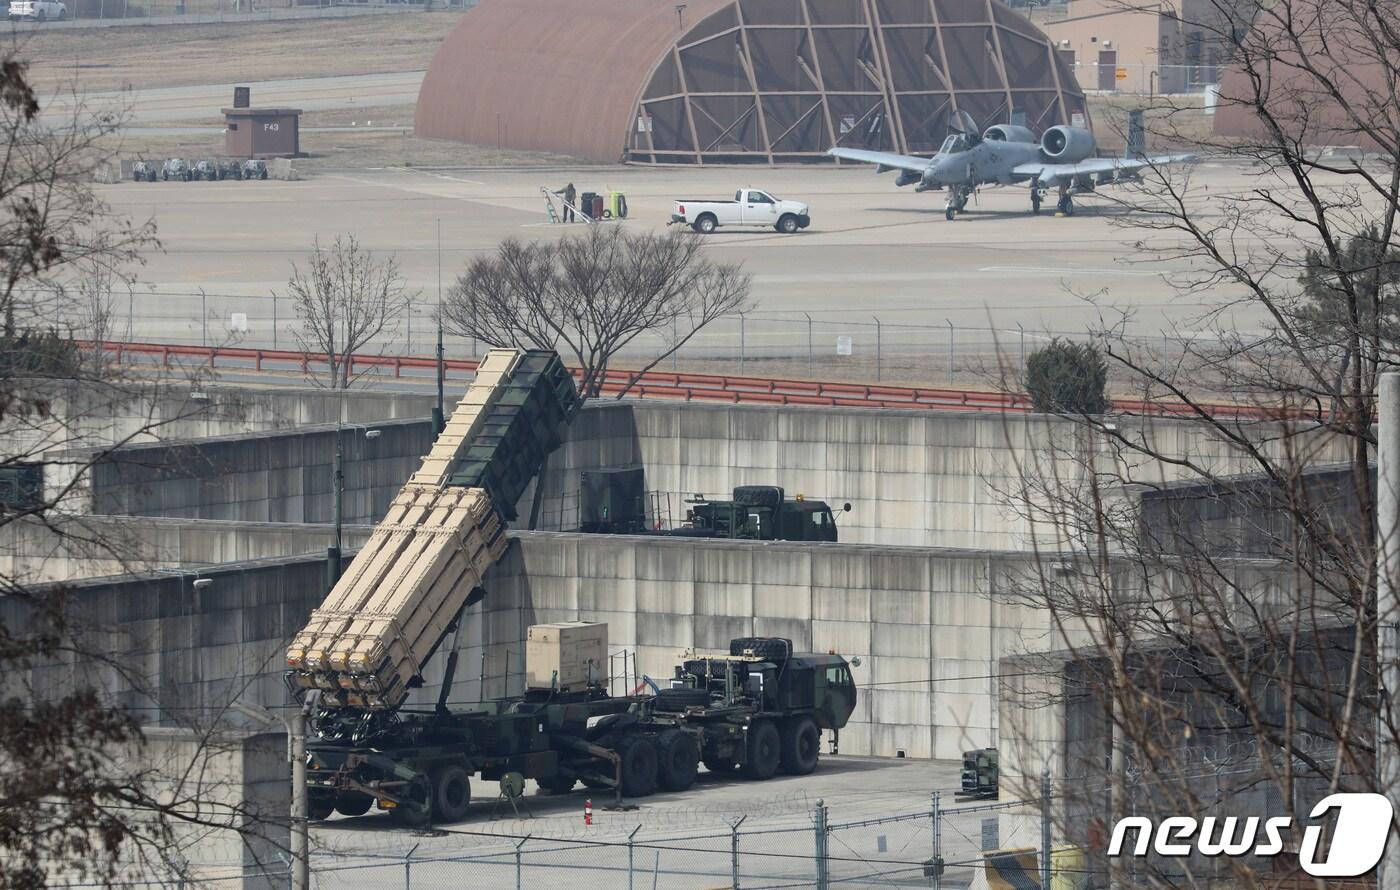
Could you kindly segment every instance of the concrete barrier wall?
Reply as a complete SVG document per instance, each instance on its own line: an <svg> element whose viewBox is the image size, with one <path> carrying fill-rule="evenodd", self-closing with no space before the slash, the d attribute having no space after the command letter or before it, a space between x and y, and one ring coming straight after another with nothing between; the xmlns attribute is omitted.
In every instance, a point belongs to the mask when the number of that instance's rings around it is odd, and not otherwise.
<svg viewBox="0 0 1400 890"><path fill-rule="evenodd" d="M1090 435L1075 423L1051 417L834 408L783 408L642 401L593 403L576 418L566 444L551 458L543 476L542 529L569 530L577 525L579 474L586 469L642 464L663 525L681 522L689 496L727 497L738 484L778 484L791 493L854 507L838 519L842 542L1016 550L1056 539L1054 527L1036 525L1017 500L1028 478L1033 501L1045 502L1043 487L1078 496L1091 467L1109 488L1123 480L1163 484L1181 475L1175 465L1142 459L1141 447L1187 457L1221 475L1248 469L1243 459L1193 425L1171 420L1122 418L1118 430L1134 447ZM334 433L325 428L128 449L100 463L93 476L93 511L259 521L327 521L330 516L330 453ZM375 522L432 441L427 418L376 422L382 436L370 443L353 430L346 431L346 521ZM359 412L392 411L413 403L365 401ZM293 402L304 415L327 408L325 401ZM518 505L522 516L528 515L532 489ZM287 415L269 406L267 417Z"/></svg>
<svg viewBox="0 0 1400 890"><path fill-rule="evenodd" d="M109 446L117 443L180 440L241 434L335 422L338 416L347 423L364 423L403 418L428 418L435 400L432 396L370 389L351 390L343 397L331 390L308 387L275 387L257 388L211 383L162 383L136 379L99 384L87 381L40 379L23 382L22 396L45 403L52 426L35 417L14 435L28 435L44 449Z"/></svg>
<svg viewBox="0 0 1400 890"><path fill-rule="evenodd" d="M731 637L759 634L790 637L799 648L831 649L863 659L854 676L863 689L852 726L842 733L842 750L849 753L954 758L964 749L996 743L995 672L999 656L1051 645L1047 620L1006 595L1012 577L1029 565L1024 555L848 545L813 546L524 532L487 580L488 598L472 609L458 643L462 657L453 702L479 700L483 673L488 697L519 689L526 628L531 624L564 620L607 621L612 652L634 652L632 683L613 683L618 693L645 674L664 684L678 658L686 650L726 650ZM89 677L141 712L166 723L186 712L219 713L235 700L267 706L283 705L288 697L280 676L284 647L324 595L324 561L318 556L206 567L177 574L80 582L73 586L73 608L93 639L113 652L129 653L130 675L92 666ZM30 671L37 695L64 688L76 675L68 666L52 665ZM421 704L436 700L441 681L441 655L425 672L426 686L414 694ZM24 626L18 605L0 603L0 617L11 627ZM200 590L192 586L196 576L212 580Z"/></svg>
<svg viewBox="0 0 1400 890"><path fill-rule="evenodd" d="M323 524L261 523L112 516L56 516L44 521L20 519L0 526L0 575L24 584L80 579L165 568L202 566L286 556L323 553L330 543L333 527ZM343 529L344 547L357 549L369 538L370 526L350 525Z"/></svg>
<svg viewBox="0 0 1400 890"><path fill-rule="evenodd" d="M97 458L90 472L90 510L95 513L258 522L329 523L334 519L333 472L337 433L335 426L319 425L286 432L275 431L174 443L131 446ZM345 523L371 523L383 516L393 496L421 462L433 439L430 421L392 420L374 424L380 435L370 440L359 426L343 428L339 434L344 457L345 484L342 515Z"/></svg>

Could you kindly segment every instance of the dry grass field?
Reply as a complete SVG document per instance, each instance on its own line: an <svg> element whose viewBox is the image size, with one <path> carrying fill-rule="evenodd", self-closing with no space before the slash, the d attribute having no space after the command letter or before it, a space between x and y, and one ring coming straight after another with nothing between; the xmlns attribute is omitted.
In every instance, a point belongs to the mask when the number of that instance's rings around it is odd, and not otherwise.
<svg viewBox="0 0 1400 890"><path fill-rule="evenodd" d="M455 10L293 21L40 30L15 30L13 40L20 56L30 61L32 78L43 89L66 88L74 84L86 92L117 90L129 87L144 88L425 70L442 38L466 13Z"/></svg>

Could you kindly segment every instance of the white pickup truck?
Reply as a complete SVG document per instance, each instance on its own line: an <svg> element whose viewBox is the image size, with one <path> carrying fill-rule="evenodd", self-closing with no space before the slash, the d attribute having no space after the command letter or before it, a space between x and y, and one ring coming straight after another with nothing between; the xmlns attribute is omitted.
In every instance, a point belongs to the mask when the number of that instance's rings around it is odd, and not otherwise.
<svg viewBox="0 0 1400 890"><path fill-rule="evenodd" d="M689 224L696 232L709 233L722 226L772 227L781 232L791 234L810 225L809 206L804 203L781 200L761 190L744 188L736 190L734 199L729 201L711 201L686 199L678 200L669 224Z"/></svg>
<svg viewBox="0 0 1400 890"><path fill-rule="evenodd" d="M10 0L8 7L8 18L12 22L22 19L32 20L41 22L49 20L62 21L67 18L66 4L57 0Z"/></svg>

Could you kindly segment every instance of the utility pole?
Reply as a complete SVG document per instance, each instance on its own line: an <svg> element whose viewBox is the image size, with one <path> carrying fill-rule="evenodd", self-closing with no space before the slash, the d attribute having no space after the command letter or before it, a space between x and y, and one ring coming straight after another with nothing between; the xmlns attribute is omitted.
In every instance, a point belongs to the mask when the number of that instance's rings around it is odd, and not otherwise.
<svg viewBox="0 0 1400 890"><path fill-rule="evenodd" d="M291 847L292 869L292 890L310 890L309 844L309 811L306 780L306 752L305 743L307 719L307 712L311 706L311 697L303 707L296 710L289 722L289 754L292 768Z"/></svg>
<svg viewBox="0 0 1400 890"><path fill-rule="evenodd" d="M1042 770L1041 783L1041 845L1042 853L1040 867L1042 888L1050 888L1052 883L1052 837L1051 806L1052 784L1050 769L1047 767Z"/></svg>
<svg viewBox="0 0 1400 890"><path fill-rule="evenodd" d="M1378 484L1377 489L1377 651L1380 686L1375 724L1376 770L1376 790L1386 795L1395 811L1400 810L1400 754L1393 729L1400 684L1400 573L1400 372L1387 372L1380 376L1377 439ZM1377 874L1377 890L1400 890L1400 844L1393 841L1386 845Z"/></svg>
<svg viewBox="0 0 1400 890"><path fill-rule="evenodd" d="M445 428L444 384L445 373L443 331L442 300L442 264L441 241L441 222L440 217L437 221L437 313L436 366L437 400L433 413L433 423L435 434L441 434Z"/></svg>

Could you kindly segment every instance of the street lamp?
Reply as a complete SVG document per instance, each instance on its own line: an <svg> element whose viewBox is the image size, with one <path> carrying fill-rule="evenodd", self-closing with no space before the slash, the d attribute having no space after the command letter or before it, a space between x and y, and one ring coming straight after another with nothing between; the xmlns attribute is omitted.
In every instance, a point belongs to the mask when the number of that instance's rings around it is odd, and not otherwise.
<svg viewBox="0 0 1400 890"><path fill-rule="evenodd" d="M343 443L342 430L346 427L363 430L365 439L372 440L379 437L382 431L378 429L370 429L360 424L344 424L338 420L335 432L335 444L333 472L334 531L333 544L327 551L327 589L332 588L339 579L341 571L343 512L344 469Z"/></svg>

